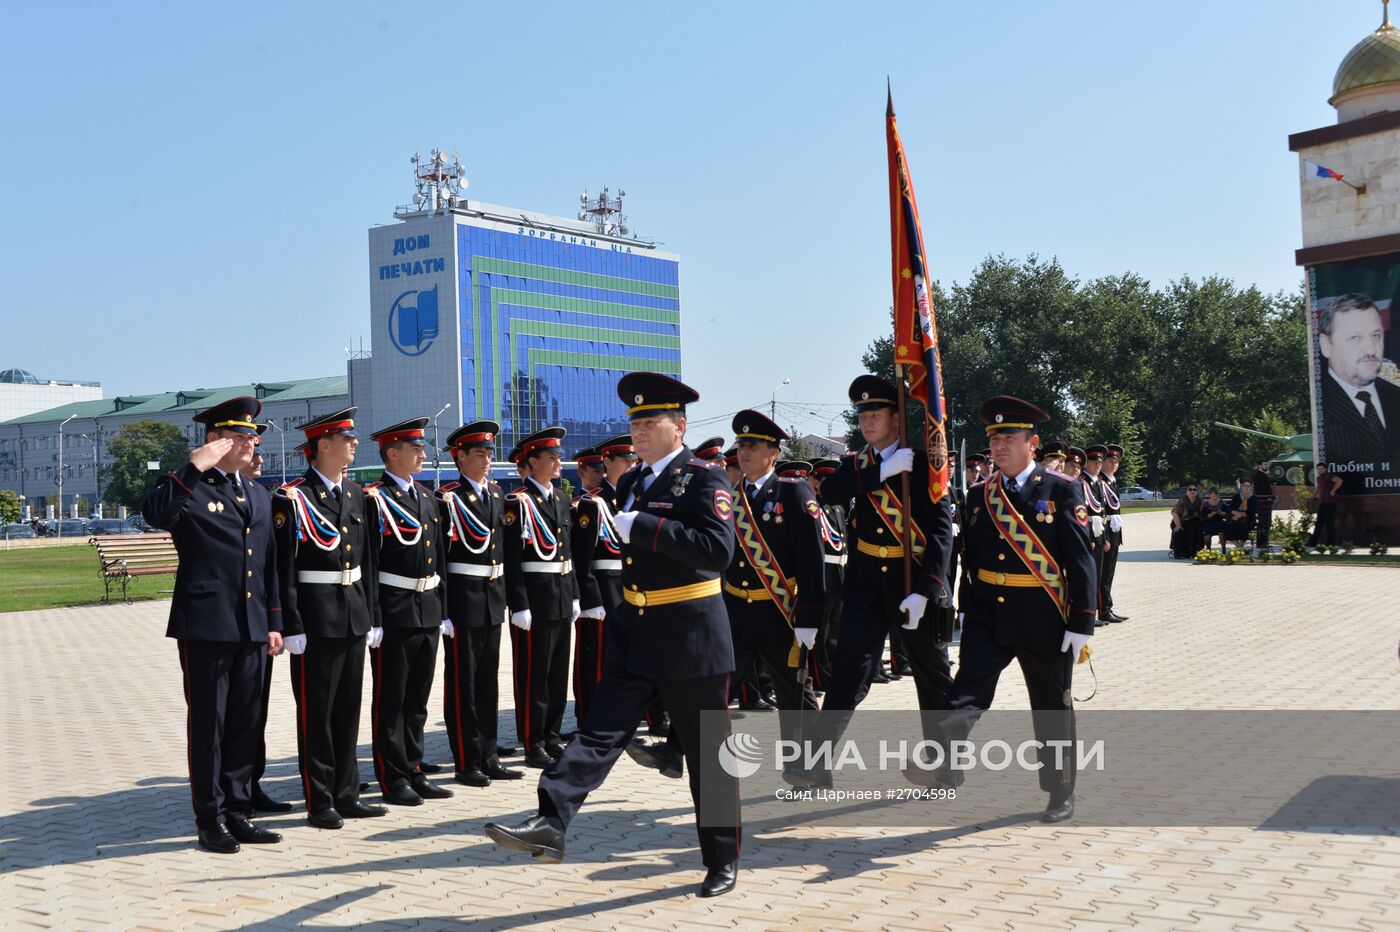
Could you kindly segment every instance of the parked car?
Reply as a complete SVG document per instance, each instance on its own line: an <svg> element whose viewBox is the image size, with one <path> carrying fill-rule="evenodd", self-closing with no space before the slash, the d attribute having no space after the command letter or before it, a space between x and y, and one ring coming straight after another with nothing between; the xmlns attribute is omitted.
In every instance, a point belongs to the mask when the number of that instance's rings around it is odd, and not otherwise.
<svg viewBox="0 0 1400 932"><path fill-rule="evenodd" d="M141 515L137 514L132 516L127 519L126 523L138 533L149 533L154 530L145 519Z"/></svg>
<svg viewBox="0 0 1400 932"><path fill-rule="evenodd" d="M61 523L61 537L86 537L89 533L87 521L80 519L63 519ZM48 536L59 536L58 527L52 527Z"/></svg>
<svg viewBox="0 0 1400 932"><path fill-rule="evenodd" d="M8 539L12 540L27 539L32 539L38 536L30 525L26 523L12 523L4 526L3 531L3 536Z"/></svg>
<svg viewBox="0 0 1400 932"><path fill-rule="evenodd" d="M1151 501L1161 499L1161 494L1139 486L1132 486L1125 489L1120 495L1120 500L1125 501Z"/></svg>
<svg viewBox="0 0 1400 932"><path fill-rule="evenodd" d="M140 530L131 526L129 522L118 519L95 519L90 522L88 533L95 536L110 535L139 534Z"/></svg>

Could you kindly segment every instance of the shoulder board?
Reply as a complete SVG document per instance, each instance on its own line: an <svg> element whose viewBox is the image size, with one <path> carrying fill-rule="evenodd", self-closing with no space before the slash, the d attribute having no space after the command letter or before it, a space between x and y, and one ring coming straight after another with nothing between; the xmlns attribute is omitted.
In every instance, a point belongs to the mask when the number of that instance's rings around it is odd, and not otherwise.
<svg viewBox="0 0 1400 932"><path fill-rule="evenodd" d="M445 484L440 487L438 492L443 493L455 490L460 484L460 483L454 481Z"/></svg>
<svg viewBox="0 0 1400 932"><path fill-rule="evenodd" d="M778 479L779 483L793 484L794 485L802 480L798 477L788 477L780 476Z"/></svg>
<svg viewBox="0 0 1400 932"><path fill-rule="evenodd" d="M697 458L692 458L687 463L688 466L708 470L714 468L715 464L713 462Z"/></svg>
<svg viewBox="0 0 1400 932"><path fill-rule="evenodd" d="M297 487L305 481L305 477L298 477L283 484L279 489L289 489Z"/></svg>
<svg viewBox="0 0 1400 932"><path fill-rule="evenodd" d="M376 490L382 486L383 482L372 482L370 483L366 483L362 488L367 491Z"/></svg>
<svg viewBox="0 0 1400 932"><path fill-rule="evenodd" d="M488 480L486 485L490 488L495 489L499 489L501 488L500 484L493 480ZM459 483L453 483L454 486Z"/></svg>
<svg viewBox="0 0 1400 932"><path fill-rule="evenodd" d="M1068 481L1073 481L1069 475L1047 467L1045 470L1045 474Z"/></svg>
<svg viewBox="0 0 1400 932"><path fill-rule="evenodd" d="M509 493L505 497L508 502L520 502L525 496L524 491L518 489Z"/></svg>

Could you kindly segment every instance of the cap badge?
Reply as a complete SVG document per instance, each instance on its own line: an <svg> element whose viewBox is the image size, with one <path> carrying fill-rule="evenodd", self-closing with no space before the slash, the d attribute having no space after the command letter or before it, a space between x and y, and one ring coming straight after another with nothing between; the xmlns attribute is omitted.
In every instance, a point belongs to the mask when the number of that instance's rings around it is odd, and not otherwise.
<svg viewBox="0 0 1400 932"><path fill-rule="evenodd" d="M641 393L634 396L634 403L641 405L644 401L644 397Z"/></svg>
<svg viewBox="0 0 1400 932"><path fill-rule="evenodd" d="M997 414L995 417L995 423L1002 423L1005 417L1001 414Z"/></svg>

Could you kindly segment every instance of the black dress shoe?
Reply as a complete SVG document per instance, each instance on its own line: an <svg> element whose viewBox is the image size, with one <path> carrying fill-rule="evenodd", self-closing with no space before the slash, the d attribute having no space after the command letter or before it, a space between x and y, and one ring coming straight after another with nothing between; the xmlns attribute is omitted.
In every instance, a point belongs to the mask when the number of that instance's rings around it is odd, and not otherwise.
<svg viewBox="0 0 1400 932"><path fill-rule="evenodd" d="M273 813L280 813L292 811L293 807L291 803L283 802L273 799L260 788L255 788L252 794L251 802L254 810L258 812Z"/></svg>
<svg viewBox="0 0 1400 932"><path fill-rule="evenodd" d="M501 756L508 757L516 755L519 751L517 747L506 745L499 745L495 748L497 756Z"/></svg>
<svg viewBox="0 0 1400 932"><path fill-rule="evenodd" d="M732 891L737 884L738 860L723 866L709 869L699 891L699 897L713 897L722 895Z"/></svg>
<svg viewBox="0 0 1400 932"><path fill-rule="evenodd" d="M524 774L520 771L507 768L498 761L493 760L486 763L479 771L488 777L497 780L518 780L523 778Z"/></svg>
<svg viewBox="0 0 1400 932"><path fill-rule="evenodd" d="M541 747L537 747L529 750L525 753L524 759L526 766L539 769L543 769L547 768L552 764L554 759Z"/></svg>
<svg viewBox="0 0 1400 932"><path fill-rule="evenodd" d="M547 741L544 745L544 751L553 759L557 759L563 755L564 747L560 742L554 741Z"/></svg>
<svg viewBox="0 0 1400 932"><path fill-rule="evenodd" d="M491 779L489 775L479 768L473 768L468 771L459 771L455 772L454 777L455 781L463 785L475 787L488 787L491 783Z"/></svg>
<svg viewBox="0 0 1400 932"><path fill-rule="evenodd" d="M625 748L626 753L636 762L645 767L659 771L664 776L675 779L681 778L684 771L684 760L682 755L671 750L663 744L649 745L634 740L628 743Z"/></svg>
<svg viewBox="0 0 1400 932"><path fill-rule="evenodd" d="M408 784L383 790L381 794L385 802L395 805L404 806L417 806L423 804L423 798Z"/></svg>
<svg viewBox="0 0 1400 932"><path fill-rule="evenodd" d="M342 828L344 824L343 818L333 809L314 810L308 814L308 821L312 826L323 829L333 830Z"/></svg>
<svg viewBox="0 0 1400 932"><path fill-rule="evenodd" d="M441 765L432 763L420 762L418 768L420 772L427 774L436 774L442 771L443 767Z"/></svg>
<svg viewBox="0 0 1400 932"><path fill-rule="evenodd" d="M1114 611L1108 611L1108 618L1111 623L1121 623L1127 621L1129 617L1120 614Z"/></svg>
<svg viewBox="0 0 1400 932"><path fill-rule="evenodd" d="M654 737L664 738L669 736L671 728L671 723L669 715L662 715L651 724L648 729L649 734Z"/></svg>
<svg viewBox="0 0 1400 932"><path fill-rule="evenodd" d="M355 819L381 817L388 815L388 809L383 806L372 804L367 804L357 800L336 807L339 814L345 818L351 818Z"/></svg>
<svg viewBox="0 0 1400 932"><path fill-rule="evenodd" d="M748 702L742 703L739 708L745 711L774 711L777 706L762 697L758 697Z"/></svg>
<svg viewBox="0 0 1400 932"><path fill-rule="evenodd" d="M564 854L564 834L562 830L552 827L544 817L538 815L516 826L507 826L496 823L486 823L484 830L488 837L499 845L512 850L527 851L544 862L555 863L562 861Z"/></svg>
<svg viewBox="0 0 1400 932"><path fill-rule="evenodd" d="M201 847L214 853L231 854L239 852L242 848L237 840L224 825L220 824L210 829L199 829L198 834L198 841Z"/></svg>
<svg viewBox="0 0 1400 932"><path fill-rule="evenodd" d="M1073 815L1074 807L1074 798L1071 794L1057 802L1052 796L1050 804L1042 815L1040 821L1044 823L1056 823L1064 821Z"/></svg>
<svg viewBox="0 0 1400 932"><path fill-rule="evenodd" d="M899 677L907 676L913 676L913 671L911 665L906 662L902 662L897 667L895 671Z"/></svg>
<svg viewBox="0 0 1400 932"><path fill-rule="evenodd" d="M884 684L892 682L891 677L882 670L877 670L872 676L871 683Z"/></svg>
<svg viewBox="0 0 1400 932"><path fill-rule="evenodd" d="M412 782L412 788L422 799L443 799L452 798L453 794L451 790L431 784L423 775L418 775Z"/></svg>
<svg viewBox="0 0 1400 932"><path fill-rule="evenodd" d="M1110 623L1106 618L1102 617L1096 617L1094 624L1095 628L1099 627L1103 627L1109 625Z"/></svg>
<svg viewBox="0 0 1400 932"><path fill-rule="evenodd" d="M230 812L226 817L227 827L230 834L242 843L257 844L274 844L282 841L282 835L256 825L245 816Z"/></svg>

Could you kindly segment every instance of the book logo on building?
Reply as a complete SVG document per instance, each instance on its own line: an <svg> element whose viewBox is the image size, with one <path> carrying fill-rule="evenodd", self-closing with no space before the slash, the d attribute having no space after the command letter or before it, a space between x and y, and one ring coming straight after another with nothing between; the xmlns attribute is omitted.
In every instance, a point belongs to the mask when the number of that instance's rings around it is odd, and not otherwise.
<svg viewBox="0 0 1400 932"><path fill-rule="evenodd" d="M439 333L438 296L438 286L425 290L409 290L399 295L394 301L389 313L388 328L390 338L397 350L406 356L419 356L428 350Z"/></svg>

